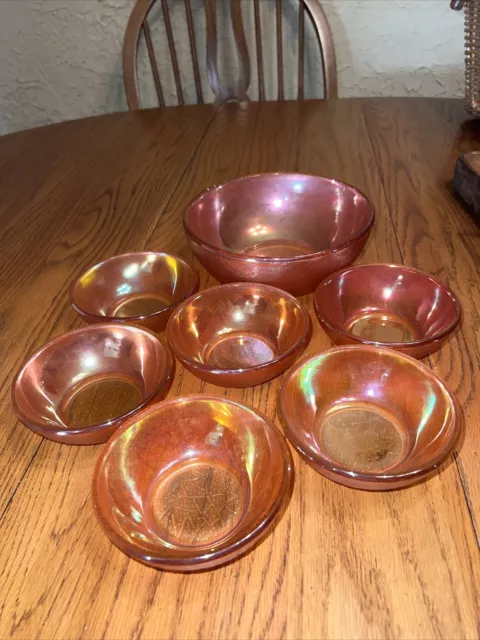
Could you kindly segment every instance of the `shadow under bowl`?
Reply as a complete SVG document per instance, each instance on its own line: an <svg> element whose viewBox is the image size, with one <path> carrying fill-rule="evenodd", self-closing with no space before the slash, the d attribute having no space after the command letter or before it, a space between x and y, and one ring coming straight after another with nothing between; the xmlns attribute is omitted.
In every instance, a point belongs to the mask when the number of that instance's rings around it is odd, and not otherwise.
<svg viewBox="0 0 480 640"><path fill-rule="evenodd" d="M98 520L110 540L125 553L148 565L172 571L191 571L208 569L227 562L241 555L268 532L288 499L293 478L293 466L286 440L275 427L250 409L226 398L210 396L189 396L155 404L133 418L118 431L101 452L93 477L93 503Z"/></svg>
<svg viewBox="0 0 480 640"><path fill-rule="evenodd" d="M335 348L313 356L300 363L287 375L280 392L280 409L287 437L307 463L329 479L354 488L370 490L385 490L402 488L427 477L437 469L453 450L462 429L462 413L458 402L441 381L430 369L417 360L393 350L370 346L347 346Z"/></svg>
<svg viewBox="0 0 480 640"><path fill-rule="evenodd" d="M422 358L438 350L454 331L460 320L461 308L457 297L440 281L414 268L388 264L371 264L351 267L333 274L319 285L314 296L315 311L320 324L335 344L350 344L361 343L389 347L417 358Z"/></svg>
<svg viewBox="0 0 480 640"><path fill-rule="evenodd" d="M251 283L237 283L215 287L201 292L179 305L172 315L167 328L168 339L176 357L192 373L205 381L225 387L244 387L258 385L276 377L289 368L303 351L311 338L312 324L308 313L298 300L286 292L270 286Z"/></svg>
<svg viewBox="0 0 480 640"><path fill-rule="evenodd" d="M16 414L20 421L33 431L48 439L68 444L85 445L106 442L125 420L155 399L161 399L167 394L173 377L174 358L167 343L148 330L134 326L114 324L98 324L79 329L56 338L47 344L28 360L17 374L11 388L11 399Z"/></svg>
<svg viewBox="0 0 480 640"><path fill-rule="evenodd" d="M247 176L207 190L201 194L187 207L184 217L184 229L193 252L208 272L221 282L248 281L273 285L297 296L313 292L320 281L333 272L350 264L358 257L366 242L374 221L373 207L362 193L353 187L337 181L311 175L280 173Z"/></svg>
<svg viewBox="0 0 480 640"><path fill-rule="evenodd" d="M89 323L104 322L132 323L159 332L164 331L169 318L175 307L198 289L198 275L184 259L169 254L152 252L141 252L115 256L100 263L88 270L75 281L70 290L70 298L72 306L83 319Z"/></svg>

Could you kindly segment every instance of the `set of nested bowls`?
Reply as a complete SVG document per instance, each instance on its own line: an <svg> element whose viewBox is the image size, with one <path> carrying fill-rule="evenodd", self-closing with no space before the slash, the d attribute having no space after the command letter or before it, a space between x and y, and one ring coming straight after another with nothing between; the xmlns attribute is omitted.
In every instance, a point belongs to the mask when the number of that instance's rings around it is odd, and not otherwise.
<svg viewBox="0 0 480 640"><path fill-rule="evenodd" d="M458 403L439 378L418 360L439 348L459 324L459 301L443 283L417 270L397 265L350 266L364 248L375 217L367 198L353 187L320 177L289 174L249 176L205 191L187 207L183 227L193 252L208 272L224 285L198 292L198 274L183 258L151 251L111 257L79 276L70 291L72 306L90 325L51 341L24 364L12 384L12 401L19 419L37 433L56 441L78 444L106 443L94 473L93 496L96 514L108 536L119 548L144 563L165 569L188 570L213 567L237 556L257 542L281 514L292 488L293 466L288 447L278 428L250 409L223 397L200 395L163 401L173 378L174 358L200 379L224 387L245 387L264 383L289 370L281 388L279 407L285 433L293 446L312 467L330 479L352 487L378 490L404 487L433 473L453 449L462 427ZM317 320L337 346L293 365L309 343L313 326L306 308L293 296L313 293ZM156 334L166 330L167 341Z"/></svg>

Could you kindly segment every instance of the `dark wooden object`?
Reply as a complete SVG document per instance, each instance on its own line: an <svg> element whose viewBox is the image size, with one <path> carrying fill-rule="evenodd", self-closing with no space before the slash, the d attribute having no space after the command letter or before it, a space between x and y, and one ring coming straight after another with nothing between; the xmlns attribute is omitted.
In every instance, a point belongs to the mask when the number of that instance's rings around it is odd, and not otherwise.
<svg viewBox="0 0 480 640"><path fill-rule="evenodd" d="M480 236L475 223L447 190L459 154L478 148L478 138L463 126L466 117L461 100L389 99L208 105L123 113L45 127L0 138L0 420L0 637L16 640L64 638L106 639L155 638L221 639L340 638L478 638L479 630L480 563L477 533L480 529L480 370L478 366L478 328L480 324ZM409 489L378 495L348 489L326 480L294 455L295 484L290 505L272 535L244 558L215 571L188 576L156 571L127 558L104 537L92 514L90 479L100 448L71 447L40 439L15 419L9 401L9 383L22 360L52 337L83 324L68 303L68 289L75 275L103 259L129 250L165 250L192 259L182 228L182 215L188 202L204 188L244 174L278 170L303 172L335 177L358 187L371 199L378 217L360 262L404 262L444 279L460 297L464 314L463 327L429 362L462 402L466 426L463 446L432 480ZM225 389L206 384L178 365L169 397L199 393L217 394L248 404L281 427L275 406L282 378L250 389ZM327 348L331 343L314 320L314 334L306 356ZM216 283L200 268L202 288ZM302 299L314 319L311 295Z"/></svg>
<svg viewBox="0 0 480 640"><path fill-rule="evenodd" d="M125 33L123 57L124 79L128 105L130 109L138 109L141 105L138 86L137 57L139 39L144 36L158 100L160 108L165 106L165 100L148 20L148 16L155 3L160 1L163 15L178 103L180 106L185 103L178 61L176 44L171 22L168 0L136 0ZM231 87L225 87L219 76L217 65L218 34L217 29L217 0L203 0L206 20L207 46L206 52L208 81L217 102L233 100L245 101L249 99L248 92L250 84L251 54L248 50L240 0L230 0L230 11L235 44L238 54L240 68L238 81ZM298 99L304 99L305 16L310 16L318 41L323 70L324 92L326 98L337 97L336 63L331 32L319 0L295 0L299 3L298 26L299 35L298 56ZM186 20L197 101L200 105L204 101L199 63L199 54L196 41L190 0L175 0L183 6ZM259 100L265 101L265 89L263 40L268 26L261 23L259 0L252 0L254 10L255 38ZM284 64L282 22L283 0L265 0L271 2L275 9L277 88L277 100L284 100Z"/></svg>
<svg viewBox="0 0 480 640"><path fill-rule="evenodd" d="M480 151L463 154L459 157L456 164L453 182L453 187L455 191L465 203L471 212L475 214L480 222Z"/></svg>

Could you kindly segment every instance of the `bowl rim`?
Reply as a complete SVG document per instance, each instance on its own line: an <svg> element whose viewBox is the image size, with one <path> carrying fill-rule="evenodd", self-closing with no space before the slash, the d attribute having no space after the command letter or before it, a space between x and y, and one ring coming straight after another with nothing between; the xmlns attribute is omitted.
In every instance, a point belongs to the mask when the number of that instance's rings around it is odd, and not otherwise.
<svg viewBox="0 0 480 640"><path fill-rule="evenodd" d="M142 321L161 316L168 313L188 297L196 292L199 286L199 273L185 259L177 255L164 252L148 251L141 251L137 252L129 252L116 255L107 258L84 270L75 277L69 289L69 297L70 303L74 310L83 318L89 318L96 321L113 322L126 324ZM109 315L104 315L92 313L84 310L75 302L74 291L80 280L92 271L99 268L104 267L106 263L114 262L123 258L144 255L151 255L174 258L185 266L192 277L192 285L187 293L179 301L175 301L166 307L160 310L139 315L121 317Z"/></svg>
<svg viewBox="0 0 480 640"><path fill-rule="evenodd" d="M404 480L411 483L428 475L440 466L453 451L462 431L464 422L462 408L458 399L446 386L442 379L430 368L417 359L406 354L386 347L370 345L343 345L316 352L297 363L288 371L282 383L279 396L279 410L286 437L299 454L308 462L315 466L323 468L329 472L341 477L362 482L366 486L379 482L385 485L394 484ZM452 432L449 441L443 450L429 461L421 466L409 471L401 473L371 473L357 472L334 462L330 465L326 458L314 456L305 450L303 442L292 429L286 414L284 403L284 398L288 384L297 372L307 364L321 356L333 354L346 351L354 351L368 353L384 354L407 362L435 381L439 385L450 404Z"/></svg>
<svg viewBox="0 0 480 640"><path fill-rule="evenodd" d="M218 185L214 185L205 189L194 198L186 207L183 216L183 227L188 240L192 240L201 247L235 260L246 261L250 263L286 263L291 264L329 255L339 252L369 234L373 226L375 218L375 211L371 200L359 189L351 184L334 179L313 174L284 172L267 172L246 175L226 181ZM363 198L370 210L370 219L362 230L347 241L343 243L324 250L302 255L290 257L279 257L251 256L226 250L204 241L188 227L187 217L190 210L195 205L210 192L217 190L231 184L266 177L279 177L296 176L304 178L314 178L323 182L342 186L352 190Z"/></svg>
<svg viewBox="0 0 480 640"><path fill-rule="evenodd" d="M290 356L303 345L306 347L310 341L313 329L311 317L304 305L293 295L283 290L273 286L261 283L249 282L237 282L223 284L208 288L198 292L186 299L176 307L168 321L166 329L166 336L174 354L182 363L185 362L198 370L215 375L236 375L264 370L286 359ZM239 289L245 287L252 287L269 290L288 298L301 312L304 320L304 325L302 334L298 340L286 351L273 359L261 364L254 365L250 367L235 369L221 369L209 366L207 363L202 363L185 356L177 347L174 340L171 339L171 328L175 320L184 308L189 304L208 292L223 289Z"/></svg>
<svg viewBox="0 0 480 640"><path fill-rule="evenodd" d="M461 305L458 297L444 282L435 277L430 275L419 269L413 267L392 263L367 263L365 264L352 265L331 274L324 279L317 287L313 295L314 310L318 320L329 329L338 333L347 338L364 345L395 348L407 348L428 345L448 335L454 331L460 321L462 313ZM348 272L373 267L387 268L414 273L432 281L444 290L455 306L455 316L448 326L439 331L434 335L409 341L397 342L389 342L375 341L362 338L346 330L341 326L330 321L319 309L317 300L322 290L330 281L339 277Z"/></svg>
<svg viewBox="0 0 480 640"><path fill-rule="evenodd" d="M270 525L280 511L294 480L294 466L292 456L286 439L281 430L277 428L272 420L268 419L261 413L249 406L225 396L193 394L172 398L151 405L138 414L133 416L118 429L103 447L96 461L91 482L91 492L94 512L97 520L109 539L122 551L128 555L151 566L175 568L192 571L201 570L208 566L214 566L223 562L227 562L232 555L236 557L236 550L243 548L248 549ZM187 402L197 402L199 401L227 403L255 415L277 440L282 452L283 466L283 479L271 508L253 530L247 532L232 545L224 546L214 552L209 551L212 547L204 547L192 548L193 554L180 559L158 555L153 556L145 551L141 551L136 545L124 539L107 521L103 514L98 496L98 480L103 463L115 443L125 431L133 427L147 416L161 408L169 407Z"/></svg>
<svg viewBox="0 0 480 640"><path fill-rule="evenodd" d="M10 397L12 406L17 417L25 426L46 438L48 433L62 434L65 438L94 433L110 428L116 424L133 416L147 406L153 398L167 388L173 378L174 368L174 358L171 348L166 339L158 335L154 332L144 327L123 323L103 323L89 325L70 331L52 338L25 360L15 375L10 387ZM53 425L49 427L32 421L27 418L18 403L16 396L16 389L21 378L36 359L49 348L68 336L77 335L84 332L107 331L112 329L131 330L139 331L147 334L161 345L166 355L167 360L165 374L160 380L153 391L137 406L126 413L107 421L77 428L69 428L68 425L56 422L58 429Z"/></svg>

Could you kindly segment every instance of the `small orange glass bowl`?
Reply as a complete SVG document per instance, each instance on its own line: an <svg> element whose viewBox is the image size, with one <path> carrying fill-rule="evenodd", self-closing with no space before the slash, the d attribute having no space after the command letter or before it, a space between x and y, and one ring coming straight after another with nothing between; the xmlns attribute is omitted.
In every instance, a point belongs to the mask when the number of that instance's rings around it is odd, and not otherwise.
<svg viewBox="0 0 480 640"><path fill-rule="evenodd" d="M247 176L207 190L198 196L187 208L184 217L184 229L193 251L206 270L221 282L249 281L274 285L297 296L313 292L320 281L331 273L352 263L358 257L366 242L374 221L374 210L366 197L355 188L337 181L311 175L274 173Z"/></svg>
<svg viewBox="0 0 480 640"><path fill-rule="evenodd" d="M432 370L417 360L391 349L368 346L346 346L335 348L313 356L295 366L287 375L280 392L280 409L287 437L302 457L315 469L329 479L354 488L372 490L398 489L423 479L434 472L453 450L462 428L462 414L458 402Z"/></svg>
<svg viewBox="0 0 480 640"><path fill-rule="evenodd" d="M78 278L73 284L70 291L70 298L72 306L83 319L89 323L104 322L132 323L159 332L164 331L169 318L174 308L198 289L198 275L184 259L169 254L152 252L141 252L115 256L102 262L91 268Z"/></svg>
<svg viewBox="0 0 480 640"><path fill-rule="evenodd" d="M241 555L267 533L283 512L289 498L293 477L293 465L287 444L279 431L252 410L224 397L204 396L188 396L155 404L131 419L115 434L101 452L93 477L93 503L98 520L110 540L125 553L146 564L165 570L188 571L208 569L227 562Z"/></svg>
<svg viewBox="0 0 480 640"><path fill-rule="evenodd" d="M311 337L312 325L308 312L294 297L283 291L270 286L251 283L237 283L218 286L201 292L179 305L171 317L167 329L167 335L175 356L192 373L205 381L225 387L243 387L261 384L283 373L305 349Z"/></svg>
<svg viewBox="0 0 480 640"><path fill-rule="evenodd" d="M317 288L314 298L315 311L320 324L335 344L349 344L362 343L393 348L414 357L422 358L438 350L454 331L460 320L461 308L457 297L440 281L414 268L389 264L371 264L351 267L335 273L322 282Z"/></svg>
<svg viewBox="0 0 480 640"><path fill-rule="evenodd" d="M11 388L11 399L16 414L20 421L39 435L54 441L70 444L95 444L107 441L124 420L155 399L162 399L169 389L174 369L174 359L168 344L150 331L139 327L112 323L88 326L63 335L49 342L27 361L16 375Z"/></svg>

